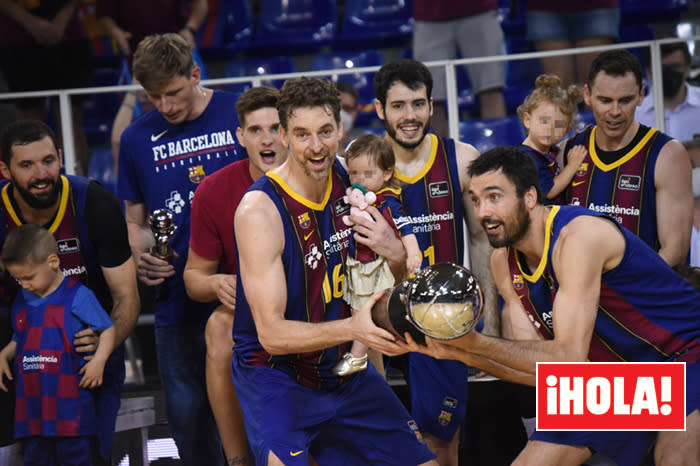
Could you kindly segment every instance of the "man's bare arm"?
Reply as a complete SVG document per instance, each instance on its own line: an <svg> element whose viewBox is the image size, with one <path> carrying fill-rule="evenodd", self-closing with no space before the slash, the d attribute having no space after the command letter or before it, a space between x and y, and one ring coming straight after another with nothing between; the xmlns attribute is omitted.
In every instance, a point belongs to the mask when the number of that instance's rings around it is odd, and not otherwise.
<svg viewBox="0 0 700 466"><path fill-rule="evenodd" d="M394 337L388 332L373 325L369 315L372 299L350 318L320 323L311 323L285 319L287 288L286 276L282 260L282 253L284 246L284 229L278 211L268 196L258 190L245 194L236 212L234 229L238 246L241 280L256 326L260 343L267 352L274 355L300 353L320 350L356 339L381 352L395 353L397 349Z"/></svg>
<svg viewBox="0 0 700 466"><path fill-rule="evenodd" d="M462 203L467 230L471 271L476 275L484 292L485 306L483 313L484 324L483 333L496 336L500 334L500 320L498 310L498 296L489 265L492 250L485 232L482 227L476 219L472 203L469 196L469 180L467 172L469 164L479 156L478 152L472 145L456 142L456 151L459 174L462 191Z"/></svg>
<svg viewBox="0 0 700 466"><path fill-rule="evenodd" d="M231 312L235 311L236 282L236 275L217 273L220 261L218 258L213 259L202 257L190 248L188 252L188 256L183 275L187 293L190 298L196 301L205 302L212 302L218 300L222 303L227 311Z"/></svg>
<svg viewBox="0 0 700 466"><path fill-rule="evenodd" d="M138 292L136 277L136 270L133 258L129 258L126 262L116 267L103 267L101 268L112 297L113 303L112 311L110 315L112 319L115 333L116 345L120 345L130 334L135 326L140 312L140 300Z"/></svg>
<svg viewBox="0 0 700 466"><path fill-rule="evenodd" d="M665 144L660 153L655 168L655 175L657 228L660 246L658 253L671 267L684 263L688 255L692 225L693 197L691 175L692 169L687 152L679 141L673 140Z"/></svg>

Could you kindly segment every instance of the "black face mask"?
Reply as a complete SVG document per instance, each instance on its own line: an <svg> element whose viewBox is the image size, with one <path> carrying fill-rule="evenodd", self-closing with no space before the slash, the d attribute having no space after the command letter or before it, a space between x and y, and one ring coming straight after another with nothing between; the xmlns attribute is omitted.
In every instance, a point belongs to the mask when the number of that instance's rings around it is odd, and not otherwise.
<svg viewBox="0 0 700 466"><path fill-rule="evenodd" d="M673 98L678 94L685 81L683 73L669 66L662 66L663 92L664 98Z"/></svg>

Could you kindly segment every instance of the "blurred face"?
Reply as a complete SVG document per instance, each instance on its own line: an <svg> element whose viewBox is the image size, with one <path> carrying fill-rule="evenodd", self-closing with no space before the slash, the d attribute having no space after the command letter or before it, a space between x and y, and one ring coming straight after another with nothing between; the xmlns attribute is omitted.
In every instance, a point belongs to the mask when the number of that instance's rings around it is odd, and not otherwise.
<svg viewBox="0 0 700 466"><path fill-rule="evenodd" d="M526 112L523 116L523 124L528 130L527 142L540 152L545 153L549 152L550 148L561 140L566 132L569 124L569 118L563 114L557 105L550 102L542 102L530 113Z"/></svg>
<svg viewBox="0 0 700 466"><path fill-rule="evenodd" d="M342 129L336 121L330 108L318 106L296 108L287 119L287 130L281 127L282 140L284 145L288 146L288 152L292 164L302 170L305 175L314 181L325 181L329 174L338 151L339 141L342 136Z"/></svg>
<svg viewBox="0 0 700 466"><path fill-rule="evenodd" d="M271 107L265 107L245 114L245 126L237 128L237 137L241 145L246 148L250 162L250 171L253 179L256 180L269 170L281 165L287 158L287 148L283 145L279 129L280 122L277 110Z"/></svg>
<svg viewBox="0 0 700 466"><path fill-rule="evenodd" d="M190 76L176 76L167 81L160 89L146 89L146 93L149 99L165 119L170 123L176 125L194 119L194 109L197 93L202 93L203 91L199 86L201 70L195 66Z"/></svg>
<svg viewBox="0 0 700 466"><path fill-rule="evenodd" d="M47 136L38 141L23 145L12 145L10 167L0 162L0 167L5 177L12 180L16 198L23 201L30 207L36 209L47 209L55 206L58 201L60 189L59 179L61 166L60 152L56 148L51 138Z"/></svg>
<svg viewBox="0 0 700 466"><path fill-rule="evenodd" d="M390 180L393 174L393 170L383 170L377 165L372 157L367 155L360 155L347 161L348 173L351 183L360 183L370 191L377 192Z"/></svg>
<svg viewBox="0 0 700 466"><path fill-rule="evenodd" d="M615 77L601 71L595 78L591 87L586 85L584 91L585 102L592 108L599 132L608 139L617 140L623 138L634 124L634 116L636 107L640 105L643 97L643 90L638 86L633 73L628 71L624 76Z"/></svg>
<svg viewBox="0 0 700 466"><path fill-rule="evenodd" d="M530 218L526 203L525 196L531 196L532 189L526 193L524 197L518 197L515 187L500 170L492 171L479 176L472 177L469 193L474 207L476 218L481 224L486 233L491 246L495 248L512 246L526 236L530 225Z"/></svg>
<svg viewBox="0 0 700 466"><path fill-rule="evenodd" d="M43 297L50 293L63 280L63 276L60 270L60 263L57 255L53 254L47 258L46 262L40 264L36 264L30 259L25 262L6 266L8 271L20 284L25 289L41 297Z"/></svg>
<svg viewBox="0 0 700 466"><path fill-rule="evenodd" d="M388 135L401 146L407 149L414 149L423 141L430 127L430 118L432 114L432 100L428 99L425 85L416 90L412 90L403 83L397 82L390 87L387 93L386 104L383 108L379 100L375 101L375 108L380 119L384 120L384 124Z"/></svg>
<svg viewBox="0 0 700 466"><path fill-rule="evenodd" d="M352 115L353 117L357 114L358 108L358 103L356 99L350 94L345 92L339 91L339 97L340 101L341 109Z"/></svg>

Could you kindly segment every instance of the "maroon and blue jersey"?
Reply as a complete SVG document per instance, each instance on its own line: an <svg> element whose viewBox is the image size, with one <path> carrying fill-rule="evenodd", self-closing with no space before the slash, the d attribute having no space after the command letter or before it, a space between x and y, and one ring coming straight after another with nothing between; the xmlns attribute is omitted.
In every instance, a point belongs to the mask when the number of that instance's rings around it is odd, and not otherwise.
<svg viewBox="0 0 700 466"><path fill-rule="evenodd" d="M556 158L557 154L553 151L546 153L540 152L533 148L523 144L517 146L527 152L535 162L537 167L540 186L544 196L551 190L554 185L554 179L558 174L560 170ZM545 205L554 204L562 204L564 199L561 194L553 199L545 199Z"/></svg>
<svg viewBox="0 0 700 466"><path fill-rule="evenodd" d="M566 191L566 202L571 205L579 205L610 216L627 229L638 236L652 248L658 250L660 246L658 241L656 205L655 168L659 154L662 148L671 138L655 129L640 125L638 136L615 162L606 163L601 160L596 149L595 138L597 127L590 127L572 140L574 145L583 144L588 152Z"/></svg>
<svg viewBox="0 0 700 466"><path fill-rule="evenodd" d="M322 203L314 203L297 194L276 173L269 173L258 180L250 189L264 192L273 202L282 220L284 231L284 246L282 257L286 278L287 299L284 317L288 320L316 323L347 318L351 315L349 305L343 300L345 271L344 266L351 230L341 221L349 212L349 207L343 200L347 183L344 171L336 162L329 176L326 192ZM255 325L245 293L239 268L237 283L236 316L233 333L235 344L235 357L241 359L246 365L271 367L283 371L303 386L318 389L334 389L343 380L330 371L350 346L350 342L322 350L305 353L273 356L265 351L259 341Z"/></svg>
<svg viewBox="0 0 700 466"><path fill-rule="evenodd" d="M111 326L111 321L90 291L81 284L66 278L54 292L43 298L24 291L18 294L12 309L14 340L17 344L15 361L16 375L15 438L33 436L80 436L96 434L98 425L92 393L78 387L80 377L77 373L84 363L83 357L74 351L72 336L77 329L89 327L101 331Z"/></svg>
<svg viewBox="0 0 700 466"><path fill-rule="evenodd" d="M620 228L627 244L621 262L616 267L602 274L599 304L589 355L590 361L619 361L644 362L684 361L692 364L700 360L700 293L674 271L644 242L625 228ZM543 256L537 270L531 274L522 273L519 260L513 248L508 252L514 289L520 296L524 290L530 290L521 300L530 319L543 337L553 339L552 316L552 303L558 286L556 271L551 266L553 249L562 228L575 218L584 215L608 217L581 207L571 206L552 206L547 220Z"/></svg>
<svg viewBox="0 0 700 466"><path fill-rule="evenodd" d="M430 133L426 137L432 139L432 146L428 161L416 175L409 177L395 170L395 178L402 183L402 198L406 216L401 222L407 221L411 223L413 232L416 236L424 258L422 267L445 261L464 264L464 219L461 200L462 195L455 150L455 142L448 138L440 138Z"/></svg>
<svg viewBox="0 0 700 466"><path fill-rule="evenodd" d="M402 203L401 196L401 189L387 187L380 190L376 193L376 202L373 204L379 211L386 220L394 229L398 235L405 236L413 233L411 224L407 220ZM378 255L368 247L354 241L354 236L351 234L348 256L353 258L362 263L368 263L379 259Z"/></svg>

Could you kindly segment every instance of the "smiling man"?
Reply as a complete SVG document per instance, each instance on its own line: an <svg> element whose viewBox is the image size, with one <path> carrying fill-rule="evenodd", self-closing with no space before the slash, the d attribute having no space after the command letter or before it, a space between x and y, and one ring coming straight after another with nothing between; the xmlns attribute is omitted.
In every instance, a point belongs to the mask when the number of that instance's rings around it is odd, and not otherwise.
<svg viewBox="0 0 700 466"><path fill-rule="evenodd" d="M309 466L311 456L320 464L365 465L369 464L404 465L435 464L428 449L423 445L415 423L381 375L371 365L365 370L342 378L331 371L355 338L378 350L394 355L399 348L391 334L372 323L369 310L380 294L353 313L343 298L344 266L350 231L343 221L350 208L343 201L348 178L336 158L342 132L340 104L336 88L329 80L304 77L284 83L278 105L281 136L288 149L287 161L258 180L243 197L235 216L235 233L239 262L233 339L236 343L231 372L245 419L248 437L257 465ZM402 244L376 208L369 208L381 230L382 241L371 240L369 246L394 264L406 262Z"/></svg>
<svg viewBox="0 0 700 466"><path fill-rule="evenodd" d="M218 436L205 389L205 325L216 304L192 301L186 294L183 279L183 272L187 257L190 229L190 206L195 190L205 177L241 158L234 135L238 124L235 110L236 94L202 88L200 84L201 70L194 64L191 51L184 39L176 34L151 35L140 43L134 55L133 74L142 85L155 108L130 125L123 133L119 147L118 194L126 203L126 216L131 247L136 261L139 279L147 285L156 286L155 335L159 370L166 398L168 422L179 451L180 457L184 465L203 464L219 465L223 461ZM173 212L177 229L170 242L176 254L172 265L148 252L155 239L148 225L148 216L153 210L165 208Z"/></svg>
<svg viewBox="0 0 700 466"><path fill-rule="evenodd" d="M467 165L480 155L473 146L429 133L433 104L431 96L433 81L429 69L419 61L402 60L385 64L375 76L374 87L376 96L375 109L384 125L396 159L395 176L402 184L402 197L407 215L410 219L424 258L422 267L445 261L464 264L464 243L467 234L472 268L486 292L485 329L488 334L499 335L499 323L496 308L497 299L488 264L490 249L485 234L474 220L472 207L467 195L468 189ZM442 466L458 465L459 428L466 415L468 368L452 361L438 361L425 355L412 353L409 357L408 379L411 397L411 411Z"/></svg>
<svg viewBox="0 0 700 466"><path fill-rule="evenodd" d="M566 142L564 156L576 145L583 144L588 152L567 190L567 202L572 205L580 205L611 216L646 242L672 267L686 261L690 240L693 202L691 182L691 168L688 155L681 143L658 131L640 124L634 120L636 108L641 104L643 95L641 67L636 57L626 50L614 50L600 54L593 62L584 91L585 102L592 107L596 124Z"/></svg>

